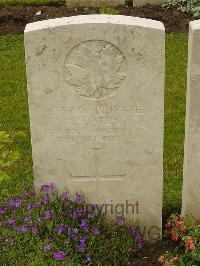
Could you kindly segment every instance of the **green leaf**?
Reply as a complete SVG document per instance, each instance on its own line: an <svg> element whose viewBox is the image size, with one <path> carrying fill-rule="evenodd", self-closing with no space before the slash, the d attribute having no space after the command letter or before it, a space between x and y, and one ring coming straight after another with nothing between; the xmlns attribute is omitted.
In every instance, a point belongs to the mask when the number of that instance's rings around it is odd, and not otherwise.
<svg viewBox="0 0 200 266"><path fill-rule="evenodd" d="M9 167L15 162L9 161L8 161L2 165L2 168Z"/></svg>
<svg viewBox="0 0 200 266"><path fill-rule="evenodd" d="M0 144L0 149L4 148L5 146L5 144L1 143Z"/></svg>
<svg viewBox="0 0 200 266"><path fill-rule="evenodd" d="M10 135L5 131L0 131L0 142L10 142L11 140Z"/></svg>
<svg viewBox="0 0 200 266"><path fill-rule="evenodd" d="M2 189L1 191L1 195L8 195L9 194L9 190L7 189ZM10 178L10 177L9 176L9 178Z"/></svg>
<svg viewBox="0 0 200 266"><path fill-rule="evenodd" d="M0 168L2 168L5 163L5 160L1 159L0 160Z"/></svg>
<svg viewBox="0 0 200 266"><path fill-rule="evenodd" d="M15 134L16 137L26 137L26 136L25 132L21 131L17 131Z"/></svg>
<svg viewBox="0 0 200 266"><path fill-rule="evenodd" d="M11 151L8 156L7 159L9 161L14 162L20 158L20 152L18 151Z"/></svg>
<svg viewBox="0 0 200 266"><path fill-rule="evenodd" d="M1 154L1 158L4 159L6 159L9 153L9 151L3 151Z"/></svg>
<svg viewBox="0 0 200 266"><path fill-rule="evenodd" d="M175 256L178 252L179 248L179 246L176 246L176 249L175 247L174 251Z"/></svg>
<svg viewBox="0 0 200 266"><path fill-rule="evenodd" d="M0 182L5 181L3 180L8 181L10 178L10 176L4 173L0 173Z"/></svg>

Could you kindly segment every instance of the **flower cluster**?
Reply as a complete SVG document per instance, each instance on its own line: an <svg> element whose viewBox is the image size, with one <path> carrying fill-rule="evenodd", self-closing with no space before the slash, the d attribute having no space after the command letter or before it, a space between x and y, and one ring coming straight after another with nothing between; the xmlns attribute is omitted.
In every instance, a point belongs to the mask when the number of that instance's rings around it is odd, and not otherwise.
<svg viewBox="0 0 200 266"><path fill-rule="evenodd" d="M129 225L128 227L131 235L135 238L136 242L136 246L139 248L141 248L145 245L144 244L142 240L141 236L138 230L135 228Z"/></svg>
<svg viewBox="0 0 200 266"><path fill-rule="evenodd" d="M167 252L164 257L163 255L158 258L158 262L162 265L167 266L171 266L176 265L177 261L178 263L179 257L180 256L174 256Z"/></svg>
<svg viewBox="0 0 200 266"><path fill-rule="evenodd" d="M174 254L168 252L164 255L158 258L159 263L166 266L169 265L178 265L183 262L185 266L188 262L193 263L200 263L200 223L194 218L190 216L185 216L176 214L171 216L166 225L166 234L165 232L166 237L170 237L172 241L177 242L177 247Z"/></svg>
<svg viewBox="0 0 200 266"><path fill-rule="evenodd" d="M76 193L73 199L66 192L59 195L55 190L54 184L47 184L42 186L39 195L35 196L33 192L25 192L23 196L18 195L13 197L0 207L0 255L2 262L6 261L8 257L3 250L15 249L12 253L17 255L18 253L27 254L38 246L41 253L42 260L48 265L52 261L60 261L89 266L97 262L103 265L115 264L115 261L128 264L138 249L143 247L143 243L140 235L137 229L130 225L127 225L122 217L118 217L114 223L109 222L97 212L96 205L87 205L83 193Z"/></svg>
<svg viewBox="0 0 200 266"><path fill-rule="evenodd" d="M187 252L192 251L196 249L196 247L193 241L192 237L189 236L185 238L185 251Z"/></svg>

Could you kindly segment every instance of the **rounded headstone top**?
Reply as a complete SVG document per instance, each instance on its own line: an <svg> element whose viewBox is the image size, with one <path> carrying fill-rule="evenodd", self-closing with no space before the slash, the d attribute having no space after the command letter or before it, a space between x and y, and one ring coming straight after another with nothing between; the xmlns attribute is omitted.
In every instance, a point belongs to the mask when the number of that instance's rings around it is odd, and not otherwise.
<svg viewBox="0 0 200 266"><path fill-rule="evenodd" d="M46 20L41 21L28 24L27 24L25 29L25 33L38 30L46 29L54 27L60 27L69 25L88 24L105 24L109 23L114 24L136 26L147 28L151 28L164 31L165 29L163 23L161 22L149 19L135 17L119 15L78 15L80 16L75 16L59 18Z"/></svg>

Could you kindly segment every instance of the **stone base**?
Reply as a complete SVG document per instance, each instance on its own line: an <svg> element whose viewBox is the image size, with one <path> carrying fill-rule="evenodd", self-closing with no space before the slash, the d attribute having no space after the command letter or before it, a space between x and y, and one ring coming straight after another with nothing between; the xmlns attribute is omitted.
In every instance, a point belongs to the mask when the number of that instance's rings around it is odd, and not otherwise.
<svg viewBox="0 0 200 266"><path fill-rule="evenodd" d="M156 5L160 5L164 4L165 0L133 0L133 6L143 6L147 4Z"/></svg>
<svg viewBox="0 0 200 266"><path fill-rule="evenodd" d="M66 0L66 5L68 8L85 7L101 7L112 6L125 5L125 0Z"/></svg>

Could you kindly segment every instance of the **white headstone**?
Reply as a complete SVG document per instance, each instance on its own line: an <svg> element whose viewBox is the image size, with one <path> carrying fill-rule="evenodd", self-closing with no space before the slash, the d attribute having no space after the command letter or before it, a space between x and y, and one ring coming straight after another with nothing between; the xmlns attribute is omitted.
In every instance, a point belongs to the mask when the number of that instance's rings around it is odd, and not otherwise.
<svg viewBox="0 0 200 266"><path fill-rule="evenodd" d="M188 81L186 113L186 122L185 145L184 171L183 194L183 204L182 210L183 214L191 214L200 219L200 103L200 38L200 20L196 21L190 22L189 40L189 48L188 71Z"/></svg>
<svg viewBox="0 0 200 266"><path fill-rule="evenodd" d="M125 5L125 0L66 0L66 5L68 8L83 7L103 7L112 6Z"/></svg>
<svg viewBox="0 0 200 266"><path fill-rule="evenodd" d="M133 0L133 6L137 6L135 7L139 6L143 6L148 4L153 5L160 5L164 4L165 0Z"/></svg>
<svg viewBox="0 0 200 266"><path fill-rule="evenodd" d="M83 191L89 202L102 204L102 211L108 214L119 215L123 214L133 220L140 220L146 229L144 238L159 239L161 230L163 167L163 108L164 80L164 28L162 23L155 21L132 17L100 15L90 15L56 19L28 24L25 31L25 38L27 73L34 173L36 189L43 184L51 182L55 183L60 192L66 187L72 192Z"/></svg>

